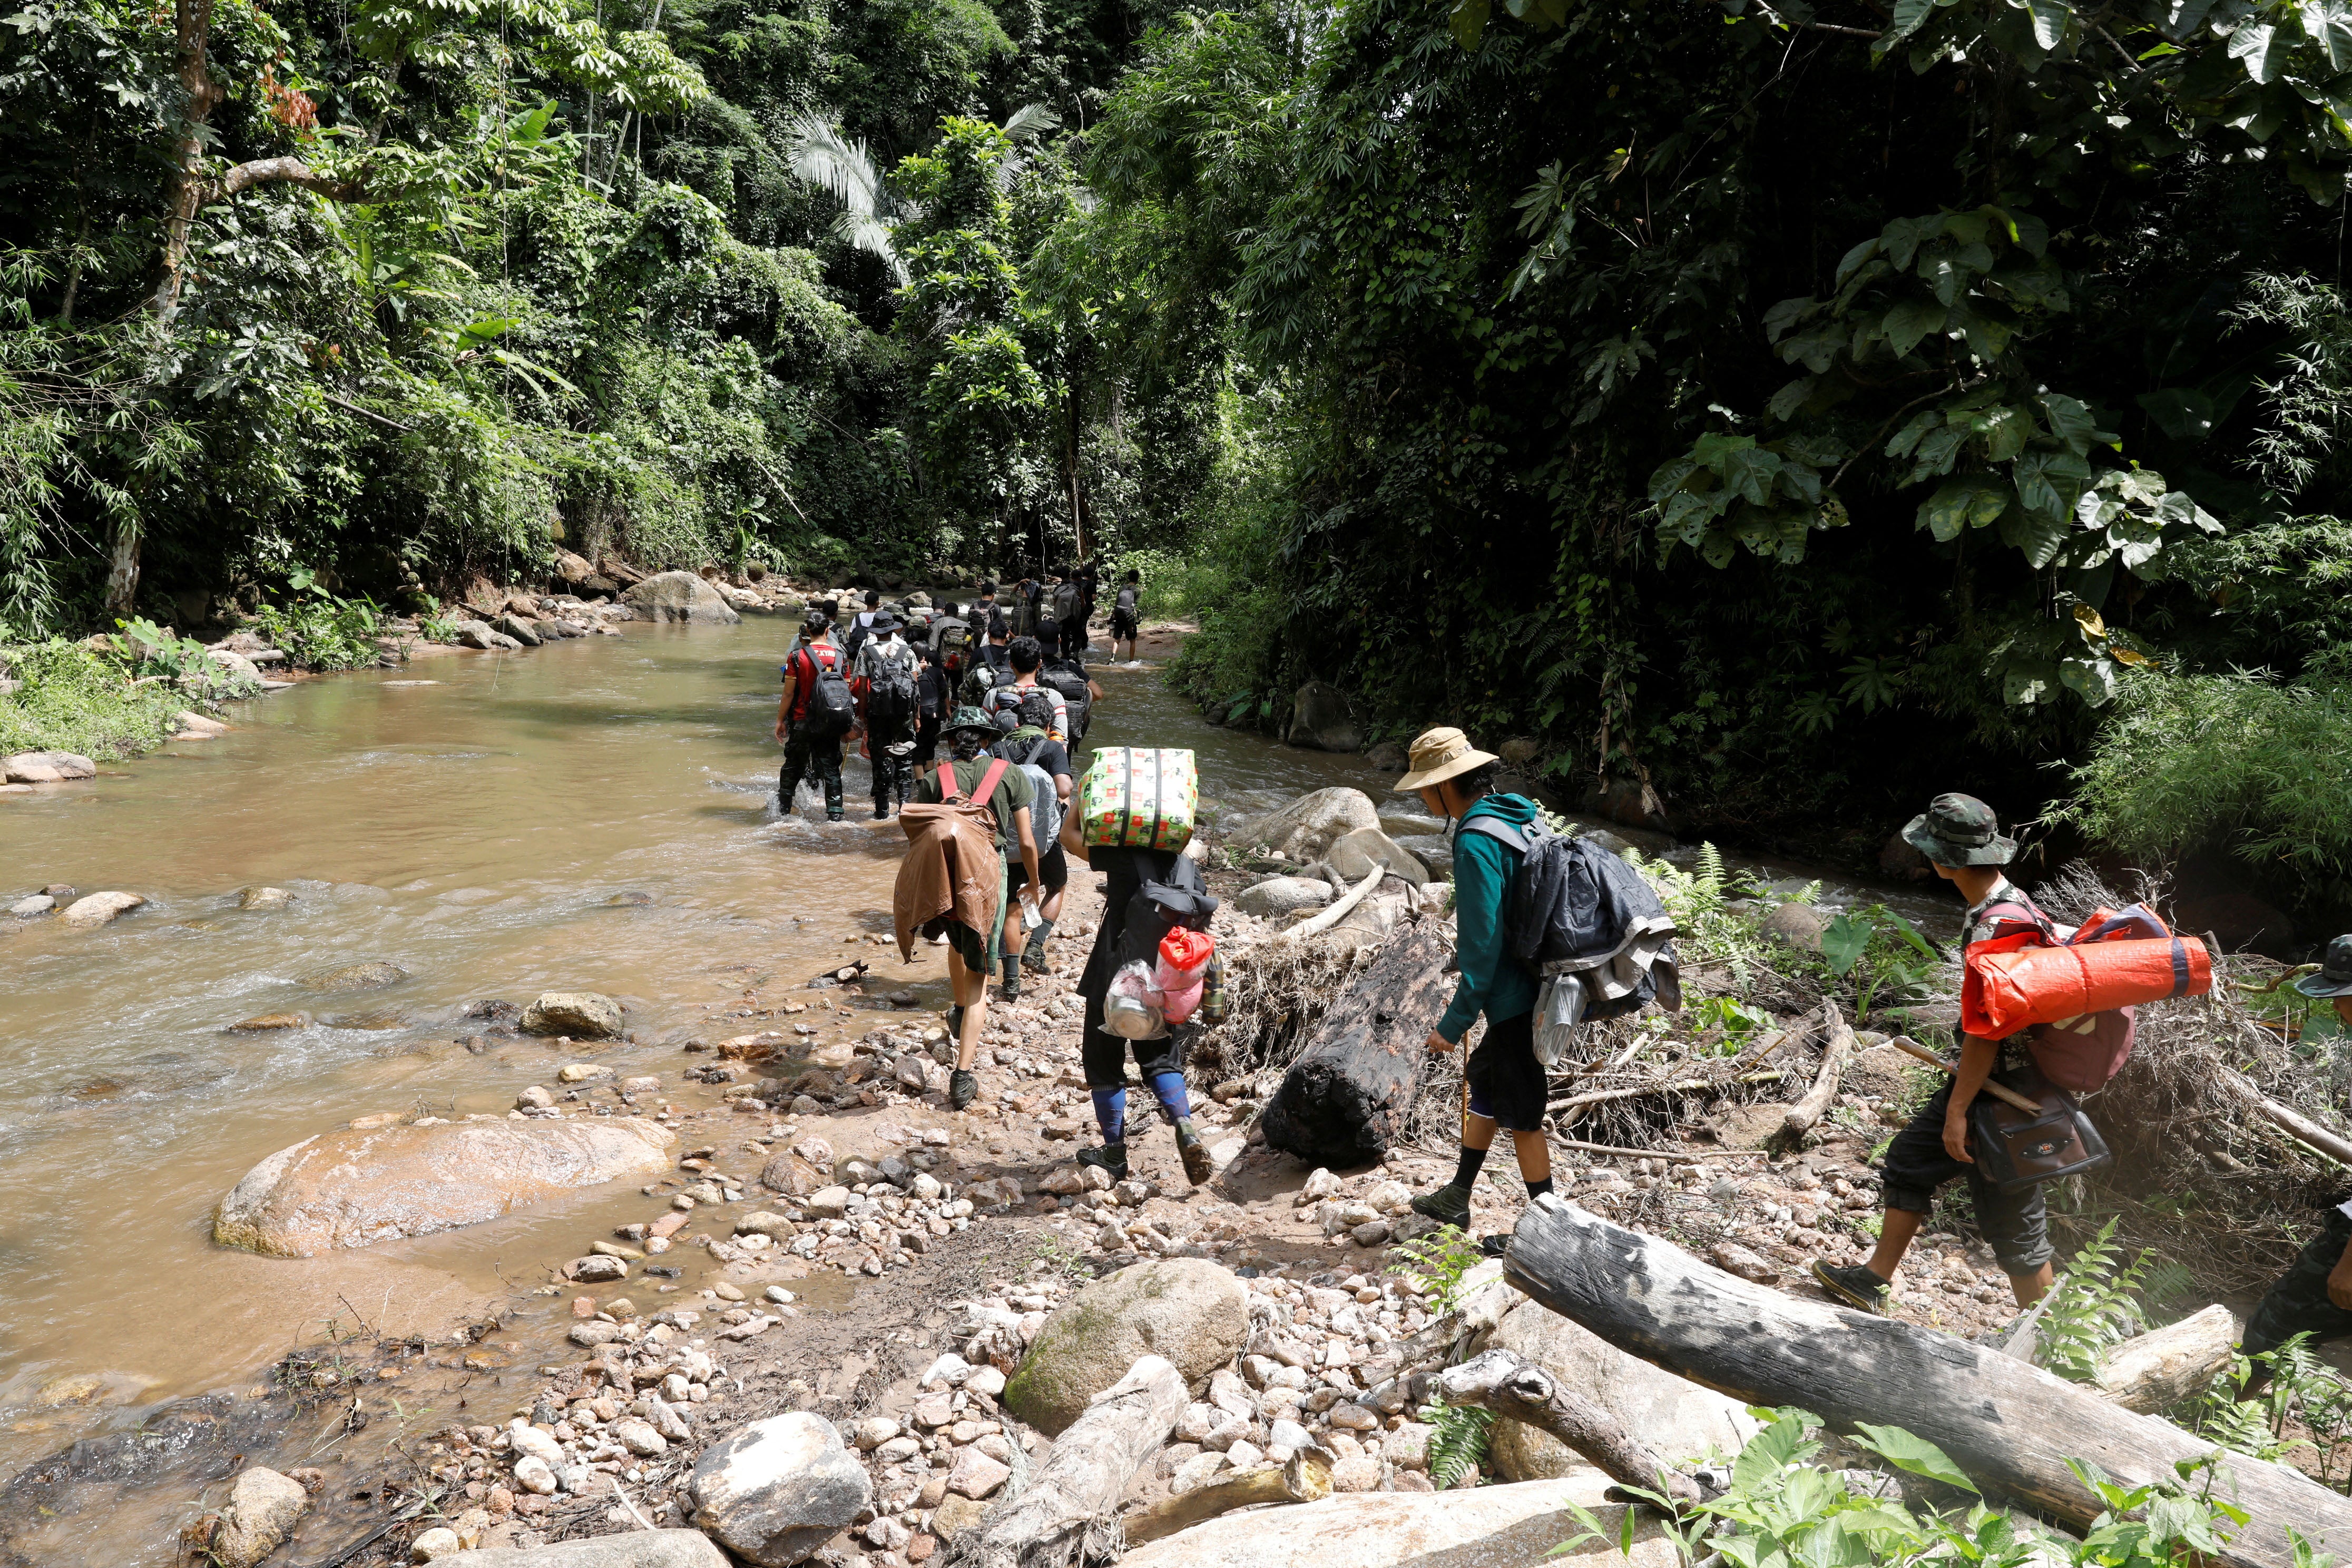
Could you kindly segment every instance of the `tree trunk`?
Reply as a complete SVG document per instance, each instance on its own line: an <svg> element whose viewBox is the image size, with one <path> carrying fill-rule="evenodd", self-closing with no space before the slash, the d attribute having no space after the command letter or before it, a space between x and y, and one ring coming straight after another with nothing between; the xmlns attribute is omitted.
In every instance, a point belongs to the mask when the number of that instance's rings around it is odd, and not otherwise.
<svg viewBox="0 0 2352 1568"><path fill-rule="evenodd" d="M1826 1033L1823 1058L1812 1086L1801 1099L1787 1111L1775 1139L1781 1147L1791 1152L1801 1147L1805 1134L1819 1121L1840 1088L1843 1071L1855 1042L1853 1034L1834 999L1823 1000L1822 1021Z"/></svg>
<svg viewBox="0 0 2352 1568"><path fill-rule="evenodd" d="M977 1527L957 1538L941 1568L1076 1568L1076 1564L1109 1560L1116 1542L1114 1510L1134 1474L1167 1440L1188 1399L1184 1379L1173 1365L1159 1356L1139 1358L1122 1381L1100 1395L1055 1441L1031 1484L1015 1497L991 1509Z"/></svg>
<svg viewBox="0 0 2352 1568"><path fill-rule="evenodd" d="M2230 1364L2239 1336L2238 1321L2227 1307L2217 1303L2174 1324L2138 1336L2110 1348L2103 1359L2092 1384L2103 1395L2127 1409L2152 1415L2205 1389Z"/></svg>
<svg viewBox="0 0 2352 1568"><path fill-rule="evenodd" d="M127 619L133 614L140 568L142 529L134 518L124 518L115 522L110 549L105 598L105 610L110 616Z"/></svg>
<svg viewBox="0 0 2352 1568"><path fill-rule="evenodd" d="M1820 1414L1834 1430L1853 1431L1859 1421L1897 1426L1934 1443L1988 1492L2025 1502L2079 1531L2105 1507L2066 1467L2070 1458L2093 1463L2123 1486L2176 1479L2175 1462L2206 1458L2213 1447L2156 1417L2136 1414L1999 1352L1912 1325L1784 1295L1707 1266L1669 1243L1621 1227L1546 1194L1519 1222L1505 1263L1506 1277L1515 1286L1622 1349L1705 1385L1764 1406L1795 1405ZM2340 1549L2352 1543L2352 1501L2291 1468L2227 1455L2217 1490L2250 1510L2253 1520L2214 1561L2244 1568L2291 1568L2286 1525Z"/></svg>
<svg viewBox="0 0 2352 1568"><path fill-rule="evenodd" d="M1213 1481L1184 1494L1161 1500L1121 1520L1125 1542L1132 1548L1240 1508L1317 1501L1330 1495L1329 1468L1318 1453L1297 1454L1281 1468L1265 1468Z"/></svg>
<svg viewBox="0 0 2352 1568"><path fill-rule="evenodd" d="M1318 1164L1340 1167L1377 1163L1402 1131L1427 1035L1442 1015L1449 994L1443 971L1451 945L1440 921L1424 918L1392 933L1370 965L1354 980L1327 1013L1315 1037L1290 1068L1265 1110L1262 1124L1268 1145Z"/></svg>
<svg viewBox="0 0 2352 1568"><path fill-rule="evenodd" d="M1563 1385L1542 1368L1507 1350L1496 1349L1437 1374L1433 1384L1449 1407L1477 1405L1549 1433L1622 1485L1694 1504L1704 1500L1695 1481L1673 1469L1606 1409Z"/></svg>
<svg viewBox="0 0 2352 1568"><path fill-rule="evenodd" d="M214 0L175 0L174 17L178 82L184 97L173 157L173 171L166 202L165 239L161 259L161 275L149 304L160 338L168 335L177 312L192 222L203 200L203 132L222 95L209 77L206 50ZM110 580L110 605L113 599L113 583ZM131 571L135 581L135 552Z"/></svg>

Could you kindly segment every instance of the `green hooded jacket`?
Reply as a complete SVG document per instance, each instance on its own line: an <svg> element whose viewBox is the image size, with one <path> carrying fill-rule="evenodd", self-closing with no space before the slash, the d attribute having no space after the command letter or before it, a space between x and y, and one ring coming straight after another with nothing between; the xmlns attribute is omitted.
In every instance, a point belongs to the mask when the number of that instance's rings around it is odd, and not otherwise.
<svg viewBox="0 0 2352 1568"><path fill-rule="evenodd" d="M1470 821L1485 815L1523 828L1537 821L1538 809L1534 802L1515 794L1482 796L1466 813L1454 834L1454 876L1459 979L1453 1001L1436 1026L1439 1033L1457 1045L1482 1011L1491 1024L1531 1014L1538 997L1538 979L1509 955L1507 929L1512 882L1521 859L1519 853L1489 835L1469 830Z"/></svg>

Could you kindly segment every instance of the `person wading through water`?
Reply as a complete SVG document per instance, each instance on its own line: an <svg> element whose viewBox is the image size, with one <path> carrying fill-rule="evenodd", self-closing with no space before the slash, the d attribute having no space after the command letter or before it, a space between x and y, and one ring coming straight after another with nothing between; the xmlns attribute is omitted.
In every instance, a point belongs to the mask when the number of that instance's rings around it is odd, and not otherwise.
<svg viewBox="0 0 2352 1568"><path fill-rule="evenodd" d="M1113 662L1124 659L1130 665L1137 664L1136 643L1139 628L1139 570L1130 569L1116 595L1110 618Z"/></svg>
<svg viewBox="0 0 2352 1568"><path fill-rule="evenodd" d="M1033 788L1023 770L983 753L1001 735L992 721L974 708L959 708L941 732L950 756L917 785L915 807L940 805L952 795L984 808L992 821L995 851L991 868L974 869L974 876L993 880L993 899L985 900L986 917L975 925L979 910L959 898L955 913L921 926L924 935L936 935L935 924L947 935L951 1005L946 1019L958 1042L949 1096L951 1109L965 1109L978 1094L978 1079L971 1069L984 1024L988 985L998 962L1000 926L1006 911L1007 860L1017 858L1025 874L1024 900L1033 899L1043 879L1032 826ZM901 819L913 819L913 807Z"/></svg>
<svg viewBox="0 0 2352 1568"><path fill-rule="evenodd" d="M850 725L821 700L832 692L818 689L827 677L838 678L845 699L847 672L844 657L828 634L832 619L824 609L813 605L804 612L801 640L782 667L782 692L772 733L785 750L779 783L779 815L792 814L799 784L812 771L823 787L827 820L838 823L845 816L841 764L842 742Z"/></svg>
<svg viewBox="0 0 2352 1568"><path fill-rule="evenodd" d="M922 668L916 651L901 637L899 621L892 610L879 610L869 623L866 639L854 659L854 690L857 698L873 777L874 821L887 818L894 804L902 807L910 801Z"/></svg>
<svg viewBox="0 0 2352 1568"><path fill-rule="evenodd" d="M1957 1031L1962 1050L1958 1072L1889 1142L1881 1166L1885 1212L1877 1243L1868 1262L1843 1267L1814 1261L1811 1271L1833 1300L1872 1312L1884 1312L1903 1258L1927 1216L1935 1189L1958 1177L1967 1178L1978 1228L2009 1279L2019 1307L2031 1306L2047 1291L2053 1278L2045 1200L2040 1185L2009 1194L1984 1178L1969 1149L1969 1109L1988 1079L2018 1089L2034 1076L2026 1031L2000 1039L1979 1038ZM1962 933L1962 964L1969 946L2002 936L2049 928L2047 918L2001 869L2016 854L2015 839L2000 835L1993 808L1971 795L1940 794L1904 830L1904 837L1969 903Z"/></svg>
<svg viewBox="0 0 2352 1568"><path fill-rule="evenodd" d="M1467 818L1488 815L1521 830L1538 820L1534 801L1494 790L1498 757L1475 749L1457 728L1439 728L1417 737L1410 751L1410 772L1392 787L1398 793L1417 793L1427 809L1453 825L1458 980L1452 1002L1425 1042L1429 1052L1453 1051L1483 1013L1486 1032L1464 1067L1465 1098L1456 1173L1446 1184L1412 1199L1412 1209L1427 1217L1467 1230L1474 1186L1499 1129L1510 1132L1520 1173L1530 1200L1552 1190L1551 1164L1543 1127L1548 1079L1534 1049L1533 1017L1539 982L1510 955L1507 927L1512 885L1523 855L1495 837L1458 830Z"/></svg>

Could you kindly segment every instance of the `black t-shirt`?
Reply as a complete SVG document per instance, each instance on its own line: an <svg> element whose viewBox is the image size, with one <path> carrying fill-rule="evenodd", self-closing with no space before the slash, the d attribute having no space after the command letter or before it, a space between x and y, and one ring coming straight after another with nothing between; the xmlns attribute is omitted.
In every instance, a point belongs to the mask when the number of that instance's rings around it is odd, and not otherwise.
<svg viewBox="0 0 2352 1568"><path fill-rule="evenodd" d="M1088 849L1087 865L1103 877L1104 913L1078 988L1080 994L1098 999L1106 994L1115 967L1114 958L1125 930L1128 906L1145 880L1166 881L1171 878L1181 852L1139 847L1096 847Z"/></svg>
<svg viewBox="0 0 2352 1568"><path fill-rule="evenodd" d="M1075 575L1075 580L1081 589L1087 605L1090 610L1097 595L1099 574L1097 569L1091 563L1080 567Z"/></svg>
<svg viewBox="0 0 2352 1568"><path fill-rule="evenodd" d="M1073 769L1066 748L1060 742L1034 730L1024 730L1008 736L993 748L994 754L1020 763L1032 763L1056 778L1073 777ZM1037 743L1041 737L1045 740L1041 748Z"/></svg>
<svg viewBox="0 0 2352 1568"><path fill-rule="evenodd" d="M1046 658L1058 658L1061 640L1061 624L1049 617L1040 617L1033 635L1039 644L1042 655Z"/></svg>
<svg viewBox="0 0 2352 1568"><path fill-rule="evenodd" d="M919 716L927 724L935 725L943 721L953 679L937 660L926 660L918 685Z"/></svg>

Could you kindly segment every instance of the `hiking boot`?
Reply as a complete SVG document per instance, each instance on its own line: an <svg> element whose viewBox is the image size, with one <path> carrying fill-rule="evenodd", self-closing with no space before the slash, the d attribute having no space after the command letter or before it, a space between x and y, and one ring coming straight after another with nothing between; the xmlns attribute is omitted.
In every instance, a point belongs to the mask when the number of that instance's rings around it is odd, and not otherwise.
<svg viewBox="0 0 2352 1568"><path fill-rule="evenodd" d="M1191 1120L1187 1118L1178 1121L1176 1131L1180 1159L1190 1184L1196 1187L1208 1182L1214 1173L1213 1162L1206 1146L1200 1138Z"/></svg>
<svg viewBox="0 0 2352 1568"><path fill-rule="evenodd" d="M947 1028L951 1041L961 1041L961 1027L964 1017L965 1008L960 1005L953 1005L948 1009L945 1016Z"/></svg>
<svg viewBox="0 0 2352 1568"><path fill-rule="evenodd" d="M1126 1145L1121 1142L1083 1149L1076 1156L1078 1164L1103 1168L1115 1181L1128 1179L1129 1168Z"/></svg>
<svg viewBox="0 0 2352 1568"><path fill-rule="evenodd" d="M1041 976L1049 973L1049 964L1045 953L1043 942L1034 942L1021 956L1022 966L1030 973Z"/></svg>
<svg viewBox="0 0 2352 1568"><path fill-rule="evenodd" d="M1411 1200L1411 1207L1414 1212L1433 1220L1459 1228L1466 1227L1470 1213L1470 1194L1468 1189L1455 1183L1449 1183L1432 1192L1415 1196Z"/></svg>
<svg viewBox="0 0 2352 1568"><path fill-rule="evenodd" d="M976 1073L969 1069L959 1069L950 1071L948 1096L948 1101L951 1110L960 1110L966 1109L977 1099L979 1085Z"/></svg>
<svg viewBox="0 0 2352 1568"><path fill-rule="evenodd" d="M998 997L1007 1003L1018 1001L1022 994L1022 985L1019 963L1015 960L1011 964L998 986Z"/></svg>
<svg viewBox="0 0 2352 1568"><path fill-rule="evenodd" d="M1478 1247L1482 1256L1487 1258L1501 1258L1507 1256L1512 1238L1510 1234L1500 1233L1478 1238Z"/></svg>
<svg viewBox="0 0 2352 1568"><path fill-rule="evenodd" d="M1864 1265L1833 1266L1816 1260L1811 1265L1811 1272L1828 1295L1838 1303L1875 1314L1885 1314L1892 1286Z"/></svg>

